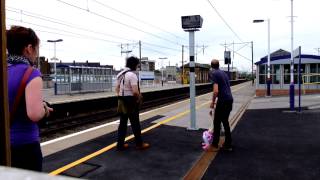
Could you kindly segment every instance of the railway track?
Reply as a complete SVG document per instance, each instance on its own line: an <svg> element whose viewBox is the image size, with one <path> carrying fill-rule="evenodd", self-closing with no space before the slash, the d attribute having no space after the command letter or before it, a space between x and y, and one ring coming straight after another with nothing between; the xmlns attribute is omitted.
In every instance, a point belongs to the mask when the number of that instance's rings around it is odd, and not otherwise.
<svg viewBox="0 0 320 180"><path fill-rule="evenodd" d="M39 123L40 129L40 133L41 137L52 136L52 134L58 133L66 130L69 131L74 131L79 127L84 127L88 125L97 123L102 122L109 122L114 120L117 116L117 101L116 97L112 97L104 100L93 100L90 102L69 104L65 105L54 105L55 112L52 117L44 120ZM187 87L183 89L170 89L166 91L151 92L147 93L143 93L144 101L140 111L144 111L160 107L176 101L185 99L189 98L189 91ZM198 95L204 94L212 91L211 87L209 84L205 86L198 86L196 91ZM239 84L237 83L233 83L232 85Z"/></svg>

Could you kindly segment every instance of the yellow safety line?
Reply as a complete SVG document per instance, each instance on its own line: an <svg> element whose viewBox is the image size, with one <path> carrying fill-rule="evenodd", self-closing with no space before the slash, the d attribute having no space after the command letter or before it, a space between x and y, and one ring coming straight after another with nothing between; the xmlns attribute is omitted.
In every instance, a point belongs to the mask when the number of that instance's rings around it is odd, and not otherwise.
<svg viewBox="0 0 320 180"><path fill-rule="evenodd" d="M190 168L183 178L183 180L188 180L201 179L206 171L208 167L217 154L218 152L205 151L205 152L202 153L200 157L195 164L193 164L192 168ZM241 118L243 114L247 108L252 98L250 98L246 103L241 106L237 112L230 121L230 128L232 132L233 130ZM222 137L219 142L219 144L223 144L224 140L224 137Z"/></svg>
<svg viewBox="0 0 320 180"><path fill-rule="evenodd" d="M115 142L97 151L82 158L75 161L60 168L49 173L49 175L57 175L65 171L82 163L105 152L115 147L117 143ZM189 113L190 111L191 110L187 110L185 111L180 113L176 115L166 119L151 126L141 131L142 134L147 132L151 130L160 126L161 125L176 119L181 117ZM202 104L195 109L197 109L201 108L206 105L210 103L210 101ZM125 141L127 141L133 138L135 136L131 135L127 137L126 136ZM240 89L246 86L247 85L245 85L231 91L233 92L237 91Z"/></svg>

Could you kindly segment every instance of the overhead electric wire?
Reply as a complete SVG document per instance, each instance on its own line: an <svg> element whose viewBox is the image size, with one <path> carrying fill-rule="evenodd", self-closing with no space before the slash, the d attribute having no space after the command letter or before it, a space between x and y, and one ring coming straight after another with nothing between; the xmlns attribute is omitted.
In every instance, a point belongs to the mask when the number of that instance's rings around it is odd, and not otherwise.
<svg viewBox="0 0 320 180"><path fill-rule="evenodd" d="M38 29L34 29L35 31L40 32L52 34L56 34L64 36L74 37L77 38L82 38L78 36L72 36L61 33L52 32ZM120 57L122 57L118 55L108 54L106 55L109 56ZM41 47L42 50L46 50L47 51L52 50L50 49ZM42 40L41 38L41 42L46 42L46 40ZM61 49L58 51L63 51L65 50ZM9 27L12 25L8 24ZM97 39L95 40L99 40L101 39ZM69 52L67 51L65 51L65 52ZM23 23L25 23L24 21ZM28 24L27 22L26 24Z"/></svg>
<svg viewBox="0 0 320 180"><path fill-rule="evenodd" d="M63 21L49 17L45 16L41 17L42 15L34 13L29 12L24 10L20 10L15 8L10 7L8 8L15 9L15 10L6 9L9 11L17 13L34 18L39 19L53 23L69 27L74 29L86 31L91 33L104 35L107 36L114 38L122 39L127 41L136 42L136 40L133 40L117 36L100 32L95 31L88 29L83 28L68 22ZM143 41L144 44L148 44L151 46L153 46L171 50L178 51L180 52L180 50L163 46L154 44L152 43L145 42ZM55 28L47 27L46 28L54 29L67 32L67 33L71 33L71 32ZM104 41L108 41L110 40L103 39L99 39ZM40 26L42 25L37 24L29 23L35 25ZM90 36L84 35L79 35L82 36L86 36L87 38ZM18 21L18 20L12 19L10 20ZM119 44L121 44L121 42L116 42ZM100 38L94 38L95 40ZM20 20L21 22L22 20L22 19ZM72 34L74 34L73 31ZM27 23L29 22L24 22Z"/></svg>
<svg viewBox="0 0 320 180"><path fill-rule="evenodd" d="M113 35L101 32L95 31L78 26L68 22L66 22L52 18L37 14L22 10L18 11L13 11L15 10L6 9L9 11L21 14L27 16L39 19L53 23L65 26L79 30L79 29L85 31L97 34L99 34L112 37L115 38L122 39L124 40L133 42L135 40L132 40L118 36ZM26 12L29 14L24 13L22 12ZM13 9L15 9L14 7Z"/></svg>
<svg viewBox="0 0 320 180"><path fill-rule="evenodd" d="M250 59L244 56L237 52L233 52L236 53L238 55L251 62L253 60L251 59ZM226 48L231 51L233 49L228 48L227 46Z"/></svg>
<svg viewBox="0 0 320 180"><path fill-rule="evenodd" d="M150 43L142 41L144 44L148 44L148 45L157 47L171 50L178 51L180 52L181 50L180 49L176 49L163 46L154 44L152 43Z"/></svg>
<svg viewBox="0 0 320 180"><path fill-rule="evenodd" d="M115 44L121 44L121 42L115 41L104 39L99 38L95 37L82 34L80 34L64 30L58 29L59 28L54 28L42 25L40 25L24 21L17 20L15 19L8 18L6 19L10 20L23 23L36 26L48 29L51 29L64 32L70 34L65 34L47 31L43 31L49 33L62 35L72 37L80 38L82 37L90 39L103 41ZM75 36L76 35L78 36Z"/></svg>
<svg viewBox="0 0 320 180"><path fill-rule="evenodd" d="M186 41L188 41L188 40L182 37L180 37L170 32L159 27L142 20L141 20L137 18L132 15L128 14L117 9L103 3L96 0L91 0L107 8L117 12L124 15L137 21L152 27L160 30L177 38L182 39Z"/></svg>
<svg viewBox="0 0 320 180"><path fill-rule="evenodd" d="M247 47L249 43L247 43L241 47L235 51L238 51L245 47Z"/></svg>
<svg viewBox="0 0 320 180"><path fill-rule="evenodd" d="M211 6L217 14L226 25L233 33L241 42L243 42L239 36L237 34L226 21L218 11L213 5L210 0L207 0Z"/></svg>
<svg viewBox="0 0 320 180"><path fill-rule="evenodd" d="M162 37L157 35L143 30L133 26L129 25L126 24L111 18L105 16L98 13L92 11L88 11L88 10L66 2L61 0L56 0L58 1L65 4L70 6L87 12L88 13L89 13L102 18L110 21L121 25L135 30L138 31L139 31L152 36L157 38L160 39L164 40L176 45L181 45L177 43L168 39Z"/></svg>

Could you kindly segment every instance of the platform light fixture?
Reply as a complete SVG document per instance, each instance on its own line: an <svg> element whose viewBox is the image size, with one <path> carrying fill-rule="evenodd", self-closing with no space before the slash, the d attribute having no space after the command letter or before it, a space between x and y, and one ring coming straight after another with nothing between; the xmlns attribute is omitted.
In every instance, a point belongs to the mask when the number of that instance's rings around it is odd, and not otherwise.
<svg viewBox="0 0 320 180"><path fill-rule="evenodd" d="M166 57L159 57L158 59L162 60L161 61L161 83L163 87L163 60L165 59L169 59Z"/></svg>
<svg viewBox="0 0 320 180"><path fill-rule="evenodd" d="M268 29L268 54L267 69L267 96L271 96L271 91L270 87L271 85L270 70L270 19L265 20L263 19L257 19L252 21L254 22L252 23L261 23L267 21L268 27L267 25Z"/></svg>
<svg viewBox="0 0 320 180"><path fill-rule="evenodd" d="M55 96L57 93L57 86L56 88L57 84L56 85L57 81L57 77L56 64L57 59L56 56L56 44L57 42L61 42L64 40L62 39L59 39L55 40L47 40L47 42L52 43L54 43L54 57L52 59L54 62L54 74L55 84L54 82L55 90Z"/></svg>

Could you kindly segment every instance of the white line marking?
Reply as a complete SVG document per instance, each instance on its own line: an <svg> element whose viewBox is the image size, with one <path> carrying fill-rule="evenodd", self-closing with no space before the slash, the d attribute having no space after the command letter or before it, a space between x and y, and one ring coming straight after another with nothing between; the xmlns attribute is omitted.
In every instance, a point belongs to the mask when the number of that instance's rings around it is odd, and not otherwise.
<svg viewBox="0 0 320 180"><path fill-rule="evenodd" d="M51 144L56 142L61 141L65 139L69 138L82 134L92 131L105 127L111 125L115 124L119 124L119 120L117 120L112 122L111 122L98 126L85 130L81 131L76 133L70 134L66 136L61 137L51 140L41 143L41 146L43 146Z"/></svg>
<svg viewBox="0 0 320 180"><path fill-rule="evenodd" d="M104 124L91 128L78 132L61 137L51 140L41 143L41 147L44 146L54 143L79 135L89 132L94 131L98 129L104 128L104 127L116 124L119 124L120 120L118 118L118 120ZM157 111L161 109L167 108L171 106L175 106L179 104L183 103L187 101L190 101L190 99L186 99L181 101L158 108L142 113L138 114L141 115L142 115L154 112L155 111ZM202 95L196 97L199 98L203 96L206 96L211 93L212 92L204 94ZM238 88L233 91L236 91L244 87L245 85Z"/></svg>

